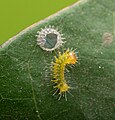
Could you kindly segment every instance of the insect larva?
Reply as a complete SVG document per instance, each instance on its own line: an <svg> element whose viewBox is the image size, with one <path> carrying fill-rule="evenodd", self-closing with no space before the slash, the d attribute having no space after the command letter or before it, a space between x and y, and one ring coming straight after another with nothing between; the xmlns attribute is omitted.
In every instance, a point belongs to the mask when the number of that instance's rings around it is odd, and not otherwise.
<svg viewBox="0 0 115 120"><path fill-rule="evenodd" d="M50 80L55 83L55 84L54 88L57 89L54 94L59 93L60 97L59 98L60 100L62 95L66 97L65 98L67 101L66 92L69 92L70 87L65 79L64 73L66 69L66 67L65 69L66 65L70 64L74 64L72 65L76 64L77 60L78 60L77 56L74 51L72 51L68 49L63 53L61 55L60 51L58 57L55 56L54 58L55 58L54 62L52 62L52 66L53 80Z"/></svg>

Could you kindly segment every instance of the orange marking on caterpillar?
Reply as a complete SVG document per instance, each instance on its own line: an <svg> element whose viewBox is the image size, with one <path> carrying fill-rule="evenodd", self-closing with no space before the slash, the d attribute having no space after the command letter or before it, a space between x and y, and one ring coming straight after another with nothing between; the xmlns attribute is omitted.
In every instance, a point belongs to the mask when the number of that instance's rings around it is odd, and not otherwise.
<svg viewBox="0 0 115 120"><path fill-rule="evenodd" d="M54 56L55 60L56 61L52 62L53 70L52 68L53 76L53 80L50 80L55 83L55 84L54 88L57 89L55 93L54 93L55 95L58 91L60 95L59 99L59 101L63 93L63 96L64 94L67 101L66 95L66 92L68 92L70 88L70 87L65 79L64 74L65 69L66 65L71 64L76 64L76 63L78 59L75 52L68 49L62 54L61 55L60 51L58 57L55 56L55 58Z"/></svg>

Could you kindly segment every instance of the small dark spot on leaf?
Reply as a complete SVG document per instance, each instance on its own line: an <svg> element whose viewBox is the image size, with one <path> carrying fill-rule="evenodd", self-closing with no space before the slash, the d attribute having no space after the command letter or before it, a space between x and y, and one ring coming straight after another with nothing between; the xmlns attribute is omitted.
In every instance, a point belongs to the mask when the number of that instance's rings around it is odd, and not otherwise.
<svg viewBox="0 0 115 120"><path fill-rule="evenodd" d="M103 45L106 45L104 46L109 45L113 42L113 35L111 33L105 32L107 33L104 33L102 37L103 41Z"/></svg>

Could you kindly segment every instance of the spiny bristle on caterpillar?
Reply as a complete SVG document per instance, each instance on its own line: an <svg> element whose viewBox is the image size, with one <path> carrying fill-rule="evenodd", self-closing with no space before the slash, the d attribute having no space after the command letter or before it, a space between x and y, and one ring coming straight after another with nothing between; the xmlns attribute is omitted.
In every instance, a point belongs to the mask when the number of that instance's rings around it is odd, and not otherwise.
<svg viewBox="0 0 115 120"><path fill-rule="evenodd" d="M60 52L59 51L58 56L54 56L54 61L52 63L52 72L53 80L50 81L54 83L55 83L54 88L55 89L56 89L55 93L53 95L57 94L58 92L60 96L59 99L60 100L62 95L64 95L66 100L67 100L66 93L67 91L69 94L69 89L72 87L70 87L65 79L65 70L69 71L66 69L66 65L75 65L78 60L78 58L75 52L69 49L66 50L66 51L62 53Z"/></svg>

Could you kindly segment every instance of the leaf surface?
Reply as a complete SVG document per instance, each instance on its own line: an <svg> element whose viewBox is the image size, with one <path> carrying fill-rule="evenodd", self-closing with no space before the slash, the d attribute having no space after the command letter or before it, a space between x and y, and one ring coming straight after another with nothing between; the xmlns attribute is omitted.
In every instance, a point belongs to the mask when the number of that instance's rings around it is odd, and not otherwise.
<svg viewBox="0 0 115 120"><path fill-rule="evenodd" d="M41 22L37 23L23 31L16 36L11 39L5 44L1 46L0 51L0 119L3 120L16 120L14 119L23 120L88 120L115 120L115 38L115 0L81 0L81 1L72 6ZM66 78L70 85L74 89L70 90L73 97L69 94L67 94L67 102L63 96L59 102L58 95L53 96L54 91L53 87L51 83L51 77L46 75L49 70L49 65L54 57L56 51L51 53L42 50L37 44L37 40L36 35L38 30L39 31L43 28L49 25L53 25L59 29L64 35L66 39L66 42L61 50L68 48L77 48L79 59L78 63L72 68L68 68L70 72L65 74Z"/></svg>

